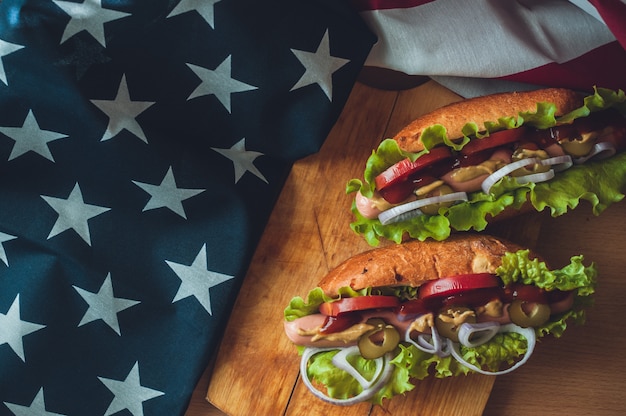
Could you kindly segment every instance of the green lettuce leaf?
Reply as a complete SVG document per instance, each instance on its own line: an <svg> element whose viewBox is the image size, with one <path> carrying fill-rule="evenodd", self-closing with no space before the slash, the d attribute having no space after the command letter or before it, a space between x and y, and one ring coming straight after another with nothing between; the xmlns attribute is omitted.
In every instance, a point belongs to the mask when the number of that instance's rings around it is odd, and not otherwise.
<svg viewBox="0 0 626 416"><path fill-rule="evenodd" d="M346 372L337 368L332 363L332 359L339 350L333 350L314 355L309 362L308 372L310 380L316 380L326 386L328 396L340 399L345 399L358 395L362 390L360 384L350 375ZM368 379L372 378L376 369L374 360L367 360L357 356L352 356L350 359L351 364L358 369L363 376Z"/></svg>
<svg viewBox="0 0 626 416"><path fill-rule="evenodd" d="M593 262L589 267L583 264L583 256L573 256L567 266L557 270L549 270L546 263L529 257L529 250L521 250L514 253L507 253L503 256L501 265L496 269L496 273L506 285L518 282L539 287L548 291L557 290L565 291L576 290L579 296L588 296L594 293L597 275L597 268Z"/></svg>
<svg viewBox="0 0 626 416"><path fill-rule="evenodd" d="M406 236L422 241L426 239L445 240L453 231L484 230L490 218L508 208L519 209L528 199L538 212L548 208L554 217L562 215L575 208L584 200L590 202L593 214L598 215L610 205L623 199L626 188L626 153L621 153L607 160L578 165L558 174L553 180L536 184L518 184L514 178L505 177L493 186L490 195L479 192L470 193L469 200L446 208L441 208L436 216L424 215L408 220L383 226L377 219L369 220L360 215L353 203L352 210L355 220L349 225L355 233L362 234L370 245L377 246L382 237L400 244ZM626 115L626 96L622 90L616 91L595 87L593 95L585 97L583 106L557 119L553 116L556 108L550 103L539 103L536 112L520 113L518 117L503 118L495 122L485 123L485 135L498 130L518 127L524 124L545 128L586 116L592 112L614 107ZM368 159L364 174L365 182L355 179L348 181L346 193L360 192L370 198L375 190L374 178L392 164L408 157L414 160L421 155L402 151L394 140L386 138ZM459 143L450 143L442 126L433 126L424 130L422 138L427 149L443 144L458 148ZM474 123L468 123L463 130L469 136L479 134L479 127Z"/></svg>
<svg viewBox="0 0 626 416"><path fill-rule="evenodd" d="M407 376L411 379L422 380L431 375L437 378L442 378L470 373L471 370L466 367L461 365L450 356L444 357L440 357L436 355L427 353L412 345L400 344L398 353L391 362L398 367L407 369Z"/></svg>
<svg viewBox="0 0 626 416"><path fill-rule="evenodd" d="M586 200L591 204L593 215L599 215L612 203L621 201L624 197L623 193L626 188L626 153L621 153L607 160L599 162L589 162L583 165L575 166L559 174L557 180L527 185L531 189L530 201L539 212L548 206L553 217L559 216L566 213L570 209L575 209L581 200Z"/></svg>
<svg viewBox="0 0 626 416"><path fill-rule="evenodd" d="M614 91L614 90L603 88L594 88L594 94L588 96L584 98L584 105L559 118L559 123L569 123L578 118L587 116L593 112L609 108L615 108L623 114L626 114L626 94L621 90Z"/></svg>
<svg viewBox="0 0 626 416"><path fill-rule="evenodd" d="M289 305L284 310L284 318L288 321L292 321L298 318L316 313L317 313L321 304L327 302L338 299L342 297L354 297L367 295L371 290L369 288L357 291L354 290L349 287L340 288L338 297L334 298L326 295L321 288L317 287L308 292L306 300L301 297L296 297L292 298Z"/></svg>
<svg viewBox="0 0 626 416"><path fill-rule="evenodd" d="M461 352L462 356L466 361L479 367L488 369L490 371L497 371L501 369L504 362L509 366L513 365L518 359L526 353L528 345L527 340L519 334L515 333L499 333L492 338L489 342L473 348L461 347Z"/></svg>
<svg viewBox="0 0 626 416"><path fill-rule="evenodd" d="M309 379L314 380L326 386L328 395L333 398L338 399L346 399L358 395L362 390L360 384L349 374L343 370L339 369L332 364L332 359L339 350L325 351L314 355L309 362L307 370ZM369 401L377 404L382 404L383 400L411 390L415 387L410 381L409 373L408 369L396 365L388 383L372 397ZM351 364L368 380L372 378L375 372L375 364L374 360L367 360L357 356L353 356L348 359Z"/></svg>

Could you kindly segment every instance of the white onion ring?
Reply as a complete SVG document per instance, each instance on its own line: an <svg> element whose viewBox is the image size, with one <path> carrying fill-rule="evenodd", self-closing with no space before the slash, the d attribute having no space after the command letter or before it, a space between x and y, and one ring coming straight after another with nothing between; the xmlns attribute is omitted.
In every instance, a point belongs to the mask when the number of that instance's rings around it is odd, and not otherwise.
<svg viewBox="0 0 626 416"><path fill-rule="evenodd" d="M422 351L442 357L450 355L449 348L446 348L447 344L443 342L441 337L435 327L431 327L431 334L419 334L416 341L412 339L410 335L412 331L409 325L405 333L405 341L413 345Z"/></svg>
<svg viewBox="0 0 626 416"><path fill-rule="evenodd" d="M574 159L574 163L579 164L586 163L589 159L602 160L611 157L615 155L616 151L615 147L609 142L603 142L595 144L589 154L585 156Z"/></svg>
<svg viewBox="0 0 626 416"><path fill-rule="evenodd" d="M481 187L484 193L489 194L491 189L494 184L504 177L508 175L518 169L529 165L536 164L540 163L540 159L536 158L526 158L511 163L504 166L496 171L490 175L482 182Z"/></svg>
<svg viewBox="0 0 626 416"><path fill-rule="evenodd" d="M531 174L520 176L515 178L518 184L537 183L547 181L554 178L555 172L553 169L547 170L549 171Z"/></svg>
<svg viewBox="0 0 626 416"><path fill-rule="evenodd" d="M456 343L449 339L448 340L449 347L452 355L458 362L476 372L487 375L500 375L509 373L526 363L534 350L536 342L536 335L533 328L523 328L514 324L501 325L498 332L515 332L526 338L527 342L527 350L522 359L506 370L496 371L495 372L483 370L483 369L472 364L463 359L460 350L460 344Z"/></svg>
<svg viewBox="0 0 626 416"><path fill-rule="evenodd" d="M440 203L462 201L467 201L468 199L466 192L456 192L454 193L426 198L414 201L394 207L380 213L378 217L379 221L384 225L408 219L422 214L419 208L430 205Z"/></svg>
<svg viewBox="0 0 626 416"><path fill-rule="evenodd" d="M376 381L382 372L384 364L384 359L381 357L374 359L376 366L375 372L371 380L367 380L355 367L350 364L347 358L352 355L361 355L358 346L351 346L353 347L343 348L333 357L332 362L336 367L346 372L356 379L364 390L369 389Z"/></svg>
<svg viewBox="0 0 626 416"><path fill-rule="evenodd" d="M470 323L466 322L459 326L458 335L460 344L469 347L476 347L487 342L497 334L499 330L500 324L495 322Z"/></svg>
<svg viewBox="0 0 626 416"><path fill-rule="evenodd" d="M346 364L353 369L349 370L342 369L352 375L356 373L360 376L355 378L363 388L362 379L370 387L364 388L362 392L355 396L347 399L336 399L328 396L313 386L308 376L307 368L310 358L317 353L337 350L337 348L306 348L303 353L300 364L300 371L302 380L306 387L317 397L332 404L346 406L369 400L387 383L393 372L394 367L390 362L392 358L390 353L377 359L377 367L376 376L369 382L351 366L344 357L340 357L337 361L345 360ZM341 350L332 360L333 364L337 365L335 358L345 350L350 350L343 355L347 356L354 353L352 350L356 349L356 354L358 354L358 347L354 346ZM343 365L340 362L339 366Z"/></svg>
<svg viewBox="0 0 626 416"><path fill-rule="evenodd" d="M541 164L545 166L552 166L552 169L556 172L560 172L565 170L569 168L573 165L573 161L570 155L563 155L561 156L557 156L546 159L541 160Z"/></svg>

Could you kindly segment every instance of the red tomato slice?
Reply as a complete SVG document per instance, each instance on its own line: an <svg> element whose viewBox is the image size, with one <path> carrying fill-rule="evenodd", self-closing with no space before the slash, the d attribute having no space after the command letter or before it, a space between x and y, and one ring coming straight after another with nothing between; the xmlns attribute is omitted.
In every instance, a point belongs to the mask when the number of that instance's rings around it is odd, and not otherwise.
<svg viewBox="0 0 626 416"><path fill-rule="evenodd" d="M423 169L439 161L452 157L451 151L447 146L432 148L430 152L421 156L412 163L408 158L398 162L385 170L375 178L376 189L381 190L388 186L392 185L405 180L410 176Z"/></svg>
<svg viewBox="0 0 626 416"><path fill-rule="evenodd" d="M327 316L319 332L327 334L340 332L351 327L356 324L362 319L359 313L345 313L337 316Z"/></svg>
<svg viewBox="0 0 626 416"><path fill-rule="evenodd" d="M520 127L520 128L504 130L492 133L487 137L480 139L474 138L461 149L461 154L468 155L479 152L519 141L523 137L526 132L526 128Z"/></svg>
<svg viewBox="0 0 626 416"><path fill-rule="evenodd" d="M444 297L442 300L442 306L462 306L473 307L485 305L489 302L495 299L501 299L502 297L503 291L501 287L490 287L486 288L482 288L464 291L450 296Z"/></svg>
<svg viewBox="0 0 626 416"><path fill-rule="evenodd" d="M547 291L545 292L549 304L556 303L560 302L569 297L572 293L572 291L566 291L555 290L551 291Z"/></svg>
<svg viewBox="0 0 626 416"><path fill-rule="evenodd" d="M419 187L425 186L435 181L437 179L427 175L426 177L422 177L417 180L405 180L386 187L379 191L382 197L388 202L392 204L398 204L404 201L412 194L413 190Z"/></svg>
<svg viewBox="0 0 626 416"><path fill-rule="evenodd" d="M399 316L404 317L411 315L417 315L426 313L430 312L429 306L421 299L417 298L406 301L400 304L396 311Z"/></svg>
<svg viewBox="0 0 626 416"><path fill-rule="evenodd" d="M337 316L343 313L370 309L385 308L390 308L398 306L401 303L397 297L393 296L369 295L371 296L364 296L345 298L335 301L322 303L319 308L320 313L327 316Z"/></svg>
<svg viewBox="0 0 626 416"><path fill-rule="evenodd" d="M517 299L522 301L540 303L548 303L548 299L545 291L535 286L529 285L525 285L520 283L516 283L508 286L504 289L504 300L507 304Z"/></svg>
<svg viewBox="0 0 626 416"><path fill-rule="evenodd" d="M501 286L501 281L496 275L487 273L480 273L476 274L465 274L432 280L419 287L419 298L426 299L435 296L449 296L456 295L464 291L485 288L497 287Z"/></svg>

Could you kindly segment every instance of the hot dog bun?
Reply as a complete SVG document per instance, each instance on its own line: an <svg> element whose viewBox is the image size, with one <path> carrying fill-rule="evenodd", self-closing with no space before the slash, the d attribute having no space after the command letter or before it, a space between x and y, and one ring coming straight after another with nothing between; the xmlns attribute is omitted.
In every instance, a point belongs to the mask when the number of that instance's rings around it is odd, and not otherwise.
<svg viewBox="0 0 626 416"><path fill-rule="evenodd" d="M421 241L416 240L366 251L348 259L335 268L319 282L318 286L329 296L337 297L339 288L348 286L355 290L371 287L406 286L418 287L426 281L454 275L477 273L493 273L501 264L501 259L506 252L514 252L523 248L518 245L502 239L482 234L461 234L452 236L444 242L431 240ZM531 252L529 258L540 258L536 254Z"/></svg>
<svg viewBox="0 0 626 416"><path fill-rule="evenodd" d="M400 131L394 138L401 149L410 152L417 152L422 151L424 147L420 139L421 134L424 129L435 124L440 124L446 128L448 137L452 140L463 137L461 129L467 122L475 122L481 128L485 122L496 122L498 118L516 116L521 112L536 111L538 102L550 102L555 104L557 109L555 116L566 114L580 106L582 96L572 90L557 88L550 88L534 91L507 93L502 93L468 99L450 104L433 111L416 119Z"/></svg>

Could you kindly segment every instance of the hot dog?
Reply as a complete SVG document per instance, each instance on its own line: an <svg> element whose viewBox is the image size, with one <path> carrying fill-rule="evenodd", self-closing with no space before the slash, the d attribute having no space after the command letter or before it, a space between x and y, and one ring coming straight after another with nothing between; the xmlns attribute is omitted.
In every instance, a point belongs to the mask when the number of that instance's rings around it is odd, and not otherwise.
<svg viewBox="0 0 626 416"><path fill-rule="evenodd" d="M536 339L549 334L559 337L570 322L584 322L586 306L594 290L597 271L594 264L585 267L582 256L572 257L569 265L553 271L537 254L510 242L489 236L465 233L452 236L446 241L414 241L371 250L350 258L331 271L305 298L294 297L285 311L284 328L288 338L301 349L302 356L300 368L302 379L315 396L338 405L348 405L363 401L378 402L413 389L415 381L429 376L444 377L475 372L497 375L512 371L527 361L533 351Z"/></svg>
<svg viewBox="0 0 626 416"><path fill-rule="evenodd" d="M623 92L594 87L593 95L584 96L571 90L554 88L527 92L497 94L461 101L438 109L413 121L392 138L383 141L368 159L362 180L354 178L347 183L346 192L356 194L352 209L355 216L352 229L366 238L375 247L382 237L399 243L408 237L421 240L429 238L444 240L453 231L484 230L490 221L524 211L549 209L552 216L559 216L578 206L581 200L590 201L594 215L598 215L611 204L623 199L626 185L626 96Z"/></svg>

